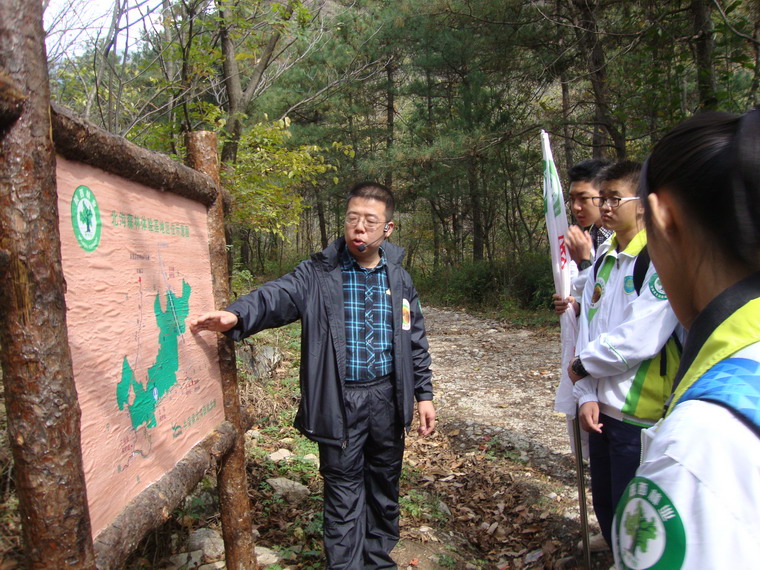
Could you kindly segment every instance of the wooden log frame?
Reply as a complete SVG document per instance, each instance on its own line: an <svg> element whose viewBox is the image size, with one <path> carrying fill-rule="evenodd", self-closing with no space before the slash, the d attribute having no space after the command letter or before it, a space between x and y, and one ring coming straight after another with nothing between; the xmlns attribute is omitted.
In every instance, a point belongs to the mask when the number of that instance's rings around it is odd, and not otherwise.
<svg viewBox="0 0 760 570"><path fill-rule="evenodd" d="M97 565L98 569L114 569L123 567L124 563L146 534L164 523L179 504L192 490L202 478L213 462L221 459L230 449L238 437L236 428L229 422L224 422L201 442L192 448L175 467L134 499L130 503L105 530L98 535L94 545Z"/></svg>
<svg viewBox="0 0 760 570"><path fill-rule="evenodd" d="M99 534L93 546L81 457L80 416L66 332L66 317L55 182L55 152L158 190L172 192L210 207L210 233L215 302L224 305L229 295L222 205L218 173L211 177L93 126L63 107L50 106L40 3L23 0L4 0L0 6L0 139L0 279L9 286L0 288L0 339L9 429L22 520L26 562L29 567L120 568L146 534L164 522L216 460L221 466L219 483L228 568L256 568L241 434L254 423L249 410L241 410L236 385L234 346L220 339L226 415L228 419L187 454L172 470L130 502L111 525ZM200 170L207 170L208 157L200 161ZM230 540L240 543L230 549Z"/></svg>
<svg viewBox="0 0 760 570"><path fill-rule="evenodd" d="M68 341L63 271L61 263L55 173L55 154L50 136L49 87L42 20L42 2L23 0L1 0L0 5L0 67L16 87L2 92L7 96L11 91L22 92L27 100L11 102L0 136L0 284L0 339L9 441L14 460L14 475L21 519L26 565L30 568L95 568L95 564L80 442L80 414Z"/></svg>
<svg viewBox="0 0 760 570"><path fill-rule="evenodd" d="M66 158L100 168L111 173L161 191L168 191L202 203L207 206L211 206L217 198L217 184L210 178L164 155L144 149L121 137L112 134L82 119L64 107L53 105L51 114L54 144L56 151Z"/></svg>
<svg viewBox="0 0 760 570"><path fill-rule="evenodd" d="M237 437L230 452L221 459L218 475L218 485L220 501L220 511L226 558L226 568L233 570L249 570L257 568L250 504L247 487L245 451L243 437ZM186 138L187 162L192 168L210 176L215 182L219 191L218 198L209 210L208 220L210 256L215 307L227 306L230 298L229 273L227 259L227 242L225 234L224 206L221 189L219 161L217 150L217 137L214 132L189 132ZM243 426L244 421L239 398L234 341L218 334L217 350L220 364L225 415L241 434L249 429L249 425Z"/></svg>

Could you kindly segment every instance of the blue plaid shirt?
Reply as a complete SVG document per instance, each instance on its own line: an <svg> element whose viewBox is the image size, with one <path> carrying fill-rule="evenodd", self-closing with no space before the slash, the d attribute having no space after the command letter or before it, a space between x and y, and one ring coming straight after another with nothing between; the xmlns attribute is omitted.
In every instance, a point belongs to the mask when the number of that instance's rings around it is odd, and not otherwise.
<svg viewBox="0 0 760 570"><path fill-rule="evenodd" d="M346 249L341 259L341 266L343 282L344 313L346 326L346 381L367 381L389 374L393 372L392 346L393 320L391 299L385 255L380 249L381 259L376 267L369 269L361 267Z"/></svg>

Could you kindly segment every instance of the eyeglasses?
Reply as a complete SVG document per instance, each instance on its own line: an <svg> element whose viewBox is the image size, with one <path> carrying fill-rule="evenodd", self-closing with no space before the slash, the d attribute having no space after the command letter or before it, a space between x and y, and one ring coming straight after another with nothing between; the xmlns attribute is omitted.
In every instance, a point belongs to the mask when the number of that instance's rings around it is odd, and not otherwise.
<svg viewBox="0 0 760 570"><path fill-rule="evenodd" d="M601 208L606 204L612 209L618 208L621 204L626 202L641 199L638 197L626 197L622 198L618 197L592 197L591 199L594 206Z"/></svg>
<svg viewBox="0 0 760 570"><path fill-rule="evenodd" d="M347 226L354 227L362 221L364 228L368 231L372 231L384 223L377 218L373 216L364 217L354 214L348 214L345 218L345 223Z"/></svg>
<svg viewBox="0 0 760 570"><path fill-rule="evenodd" d="M576 203L580 203L582 207L584 205L589 201L593 199L593 197L587 196L582 196L574 197L570 196L565 199L565 204L568 206L572 206Z"/></svg>

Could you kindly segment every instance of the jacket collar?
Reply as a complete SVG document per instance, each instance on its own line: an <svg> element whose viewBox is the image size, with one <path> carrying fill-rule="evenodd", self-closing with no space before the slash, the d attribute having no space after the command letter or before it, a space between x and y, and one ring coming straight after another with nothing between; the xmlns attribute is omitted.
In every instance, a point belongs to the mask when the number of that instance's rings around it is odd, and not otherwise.
<svg viewBox="0 0 760 570"><path fill-rule="evenodd" d="M606 248L602 247L600 253L602 255L609 253L616 255L624 255L633 258L637 257L641 251L646 245L647 241L646 230L644 228L638 232L627 246L622 252L617 252L618 243L616 234L613 234L611 239L604 243L609 245Z"/></svg>
<svg viewBox="0 0 760 570"><path fill-rule="evenodd" d="M333 242L320 252L312 254L312 258L325 264L330 271L339 266L342 253L346 248L345 238L340 237ZM399 265L402 261L406 251L401 247L386 241L381 247L385 256L387 263L391 265Z"/></svg>

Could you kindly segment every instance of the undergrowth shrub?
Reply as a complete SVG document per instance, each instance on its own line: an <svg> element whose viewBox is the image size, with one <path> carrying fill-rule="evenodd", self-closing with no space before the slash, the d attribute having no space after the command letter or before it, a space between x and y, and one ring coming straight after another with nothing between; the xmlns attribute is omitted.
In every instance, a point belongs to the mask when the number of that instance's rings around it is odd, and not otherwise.
<svg viewBox="0 0 760 570"><path fill-rule="evenodd" d="M544 254L527 254L519 259L512 259L490 263L485 261L467 263L454 267L442 267L427 273L411 269L417 290L426 303L438 306L460 306L478 309L501 309L515 306L524 310L548 310L551 305L551 299L554 289L550 257Z"/></svg>

